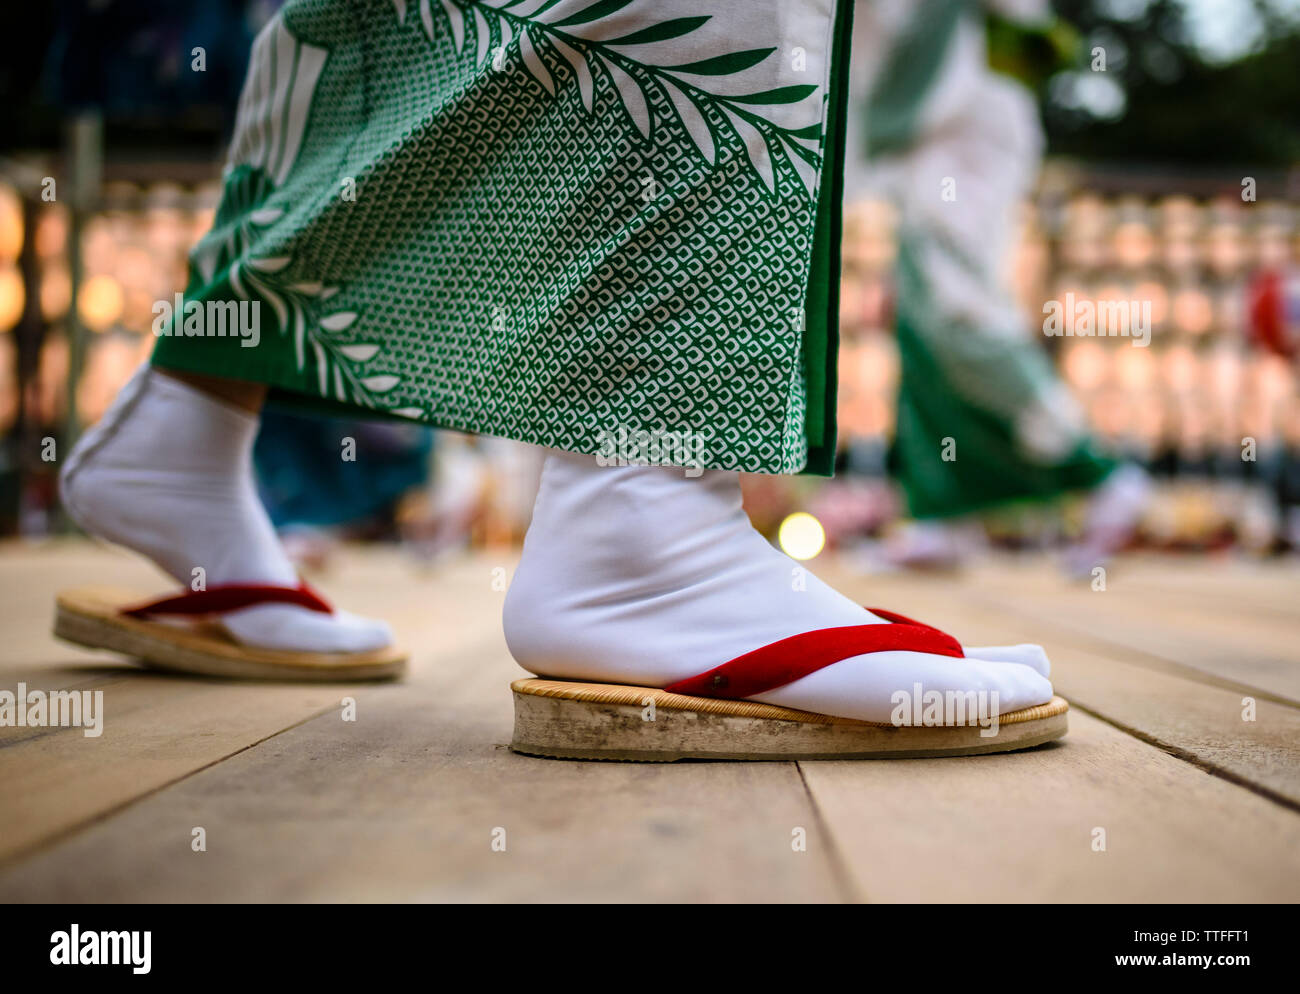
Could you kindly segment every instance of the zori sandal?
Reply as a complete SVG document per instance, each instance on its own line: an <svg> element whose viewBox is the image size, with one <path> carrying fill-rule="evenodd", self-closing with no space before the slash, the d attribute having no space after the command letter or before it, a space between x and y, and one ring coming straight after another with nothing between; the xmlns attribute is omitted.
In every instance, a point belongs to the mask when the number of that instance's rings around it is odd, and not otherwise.
<svg viewBox="0 0 1300 994"><path fill-rule="evenodd" d="M516 715L511 750L522 754L558 758L666 762L684 759L787 760L945 757L1029 749L1066 734L1068 703L1057 695L1050 702L999 715L979 706L976 694L950 693L936 710L937 724L926 720L928 710L907 710L907 722L881 723L806 712L744 699L780 687L845 658L886 650L916 651L962 657L961 644L941 631L891 612L868 608L891 623L821 629L786 638L730 660L706 672L662 688L524 678L512 683ZM947 723L954 712L970 720Z"/></svg>
<svg viewBox="0 0 1300 994"><path fill-rule="evenodd" d="M406 672L407 653L394 646L360 652L317 652L264 649L237 643L217 621L221 614L262 604L282 603L331 614L334 609L304 582L295 587L229 584L144 602L133 592L110 587L90 587L64 591L58 595L54 635L80 645L123 653L150 667L170 671L230 678L317 682L396 679Z"/></svg>

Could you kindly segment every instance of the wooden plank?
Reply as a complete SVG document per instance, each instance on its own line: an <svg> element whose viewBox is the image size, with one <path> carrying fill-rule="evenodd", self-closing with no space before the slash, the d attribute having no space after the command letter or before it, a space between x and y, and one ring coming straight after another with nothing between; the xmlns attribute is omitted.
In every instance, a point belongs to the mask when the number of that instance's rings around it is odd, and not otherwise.
<svg viewBox="0 0 1300 994"><path fill-rule="evenodd" d="M1145 559L1131 570L1123 559L1108 568L1105 591L1094 591L1089 583L1070 581L1057 571L1041 564L1018 568L996 560L975 569L962 583L963 592L975 598L992 599L1018 615L1043 621L1092 639L1097 646L1123 646L1239 684L1250 686L1278 700L1300 704L1300 587L1293 569L1262 568L1257 575L1211 563L1192 569L1184 560L1158 564Z"/></svg>
<svg viewBox="0 0 1300 994"><path fill-rule="evenodd" d="M48 667L114 667L121 661L55 639L51 634L55 591L93 577L117 578L118 582L162 592L172 584L144 561L125 552L80 541L21 542L0 542L0 587L5 593L0 599L0 631L5 632L0 644L0 689L13 690L18 680L29 680Z"/></svg>
<svg viewBox="0 0 1300 994"><path fill-rule="evenodd" d="M1025 752L972 758L868 763L836 762L799 764L839 854L860 893L869 901L1292 902L1300 899L1300 815L1233 784L1211 776L1086 714L1074 713L1069 736L1059 744ZM1105 851L1093 851L1094 829L1105 829Z"/></svg>
<svg viewBox="0 0 1300 994"><path fill-rule="evenodd" d="M13 685L14 677L45 667L84 663L88 666L121 667L121 659L59 641L51 635L55 592L67 586L107 584L137 587L144 593L164 594L176 585L146 561L122 549L84 540L61 540L38 543L0 542L0 629L6 636L0 643L0 687ZM505 593L494 589L499 576L510 577L516 553L442 560L435 565L427 565L387 546L360 549L349 547L336 559L334 567L308 576L315 587L352 612L386 618L407 644L435 650L454 644L462 628L457 617L460 604L484 600L488 592L497 611Z"/></svg>
<svg viewBox="0 0 1300 994"><path fill-rule="evenodd" d="M0 747L0 783L7 795L45 805L26 855L0 871L2 900L1042 900L1296 900L1298 814L1077 711L1063 745L1030 753L956 760L844 763L626 765L558 762L514 756L504 748L510 729L509 679L520 674L504 650L498 615L513 557L492 555L442 563L428 578L391 552L348 557L321 584L351 610L382 614L419 650L406 685L334 690L315 710L273 694L332 689L223 684L121 673L111 665L84 678L111 681L105 738L117 727L116 756L70 729ZM1042 641L1052 649L1058 688L1114 722L1286 800L1295 796L1294 708L1262 697L1256 727L1239 729L1238 676L1192 671L1182 663L1043 618L1012 614L1017 579L983 583L978 573L961 582L890 577L842 586L872 591L862 599L953 627L969 641ZM26 615L11 605L0 617L19 627L77 562L79 583L101 568L118 578L116 561L76 550L32 563L48 592L26 591ZM76 656L31 637L20 653L0 645L0 675L45 670L50 680L78 679ZM54 809L101 790L115 800L59 824ZM12 588L29 582L0 555L0 582ZM337 701L347 692L358 700L357 722L342 722ZM1206 593L1189 581L1172 602L1180 610ZM190 851L193 827L208 830L208 852ZM1091 852L1093 827L1107 828L1107 852ZM492 851L492 831L506 829L506 852ZM796 827L807 831L807 852L790 847ZM170 774L162 765L173 751L181 760ZM132 774L165 786L142 790Z"/></svg>
<svg viewBox="0 0 1300 994"><path fill-rule="evenodd" d="M1286 608L1292 596L1300 596L1300 582L1293 567L1279 568L1204 557L1146 556L1122 556L1106 564L1106 580L1109 587L1128 587L1130 600L1144 592L1157 592L1170 603L1203 604L1208 600L1223 605L1231 600L1234 611L1254 611L1262 615L1294 613ZM975 581L980 589L1013 595L1029 592L1081 597L1094 593L1090 577L1071 577L1062 571L1059 558L1035 552L996 552L973 558L965 568L943 574L950 582ZM940 575L916 570L877 574L882 578L902 582L929 582Z"/></svg>
<svg viewBox="0 0 1300 994"><path fill-rule="evenodd" d="M5 690L14 695L16 712L23 709L17 703L20 697L29 702L34 691L41 691L47 698L54 692L73 691L83 694L81 706L85 705L85 691L93 695L98 691L108 694L108 690L138 676L139 668L130 666L114 667L75 666L53 667L46 665L8 671L9 680L0 681L0 690ZM57 727L16 725L0 727L0 750L8 749L20 742L38 737L56 734L61 730ZM82 719L84 724L92 724L91 713L84 713ZM96 717L103 712L95 711Z"/></svg>
<svg viewBox="0 0 1300 994"><path fill-rule="evenodd" d="M107 700L108 720L102 740L80 740L62 732L1 751L0 777L26 796L22 825L0 827L0 837L25 845L79 825L84 829L12 865L0 878L0 893L11 900L514 899L551 900L832 899L844 896L797 768L793 764L644 766L558 763L516 756L505 750L512 715L508 681L521 674L505 650L498 615L515 556L494 554L445 562L430 572L383 551L345 557L344 569L327 577L348 609L389 617L409 644L421 646L404 685L358 688L286 688L131 675ZM358 722L343 722L337 704L345 692L358 700ZM191 829L200 824L208 830L208 852L190 851ZM492 828L506 828L507 852L492 852ZM87 559L93 572L117 566L98 552ZM793 829L807 830L807 852L791 847ZM288 712L299 718L322 711L319 717L285 731ZM66 561L45 586L67 575Z"/></svg>
<svg viewBox="0 0 1300 994"><path fill-rule="evenodd" d="M1261 560L1222 555L1209 557L1159 556L1124 556L1119 561L1121 577L1137 586L1158 588L1168 596L1220 613L1230 600L1233 615L1288 618L1294 623L1300 601L1300 569L1289 559Z"/></svg>
<svg viewBox="0 0 1300 994"><path fill-rule="evenodd" d="M969 645L1035 642L1045 646L1051 658L1054 689L1073 703L1153 743L1220 774L1255 787L1277 799L1300 807L1300 709L1271 700L1251 690L1122 646L1098 649L1096 640L1059 620L1049 622L1017 612L1014 599L1004 603L979 582L970 584L971 595L954 599L950 584L916 579L891 584L897 609L954 633ZM885 592L861 590L881 581L856 579L839 574L837 580L841 587L884 602ZM1254 721L1246 720L1245 696L1254 700Z"/></svg>
<svg viewBox="0 0 1300 994"><path fill-rule="evenodd" d="M48 630L54 592L72 578L139 583L142 590L167 590L151 567L120 551L78 543L56 543L36 549L10 545L0 559L0 582L11 595L0 599L0 609L14 635L0 646L0 688L15 692L22 681L30 689L81 689L103 692L103 734L88 738L80 728L0 727L0 789L16 802L0 806L0 864L11 862L34 848L120 808L145 795L333 707L356 688L345 685L238 684L151 673L106 654L83 651L54 640ZM377 575L392 576L393 557L380 556L352 561L347 584L348 602L377 608L384 588L374 582ZM395 614L395 621L410 623L403 635L421 635L430 611L418 599Z"/></svg>
<svg viewBox="0 0 1300 994"><path fill-rule="evenodd" d="M1251 560L1223 555L1187 556L1144 554L1121 556L1107 566L1107 578L1135 590L1159 591L1164 598L1188 605L1208 606L1220 612L1229 601L1234 613L1294 618L1296 601L1300 601L1300 570L1287 560ZM1036 555L995 555L980 560L971 570L982 588L1015 592L1040 589L1091 592L1090 579L1078 580L1067 577L1052 558Z"/></svg>
<svg viewBox="0 0 1300 994"><path fill-rule="evenodd" d="M222 759L337 704L348 687L292 685L251 686L140 674L103 687L103 734L87 738L81 728L7 729L0 748L0 782L7 797L17 799L0 807L0 863L9 861L30 849Z"/></svg>
<svg viewBox="0 0 1300 994"><path fill-rule="evenodd" d="M1295 646L1300 644L1300 631L1288 626L1247 626L1229 617L1217 617L1203 611L1174 612L1152 602L1140 608L1096 602L1064 605L1047 597L1028 595L1020 598L1015 611L1029 618L1047 621L1103 645L1126 647L1253 688L1274 699L1300 705L1300 667L1296 667Z"/></svg>
<svg viewBox="0 0 1300 994"><path fill-rule="evenodd" d="M829 849L794 763L641 765L561 762L516 756L506 749L512 719L508 680L518 673L498 633L481 627L477 645L435 667L422 667L406 685L360 689L356 722L348 723L334 710L186 779L0 876L0 900L364 901L693 901L834 900L853 896L837 881ZM191 830L206 828L208 851L191 852ZM807 852L792 849L794 829L806 830ZM492 851L493 831L505 829L505 852Z"/></svg>

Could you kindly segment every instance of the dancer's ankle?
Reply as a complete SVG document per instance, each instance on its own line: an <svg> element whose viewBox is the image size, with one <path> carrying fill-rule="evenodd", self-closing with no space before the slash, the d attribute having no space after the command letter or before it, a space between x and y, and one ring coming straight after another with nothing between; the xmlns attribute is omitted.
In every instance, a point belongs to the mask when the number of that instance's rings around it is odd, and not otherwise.
<svg viewBox="0 0 1300 994"><path fill-rule="evenodd" d="M155 371L160 374L183 383L216 399L221 400L254 415L260 414L267 394L266 384L212 376L162 367L154 367Z"/></svg>

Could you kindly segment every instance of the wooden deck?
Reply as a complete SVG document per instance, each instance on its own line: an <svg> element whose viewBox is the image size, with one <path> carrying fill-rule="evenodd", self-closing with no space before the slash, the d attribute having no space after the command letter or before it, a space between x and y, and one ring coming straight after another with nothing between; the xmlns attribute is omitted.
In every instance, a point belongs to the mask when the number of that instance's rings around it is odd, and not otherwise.
<svg viewBox="0 0 1300 994"><path fill-rule="evenodd" d="M139 581L142 591L163 590L150 569L121 553L73 542L0 548L0 690L72 688L104 690L103 736L87 739L80 729L0 728L0 901L1004 901L1295 901L1300 899L1300 575L1294 566L1205 559L1130 559L1112 567L1104 593L1064 582L1045 561L1000 562L959 577L848 577L829 563L815 568L850 594L942 626L970 643L1041 641L1053 656L1055 688L1072 701L1071 732L1064 742L1028 753L964 759L807 763L634 765L548 761L511 754L509 681L519 674L503 644L493 569L514 567L509 556L468 558L427 572L390 550L356 552L319 584L349 609L387 616L414 652L412 674L403 684L371 687L252 685L161 676L53 641L49 631L54 590L75 583ZM356 721L342 721L343 698L356 698ZM190 848L195 827L206 830L206 852ZM1256 700L1256 721L1241 718L1246 697ZM1094 851L1095 829L1105 829L1105 851ZM791 845L802 828L807 850Z"/></svg>

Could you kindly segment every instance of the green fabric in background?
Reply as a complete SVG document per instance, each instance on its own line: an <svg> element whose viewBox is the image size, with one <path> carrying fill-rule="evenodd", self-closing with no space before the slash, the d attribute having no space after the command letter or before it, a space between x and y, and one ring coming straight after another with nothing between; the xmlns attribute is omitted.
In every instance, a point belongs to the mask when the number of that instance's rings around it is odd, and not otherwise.
<svg viewBox="0 0 1300 994"><path fill-rule="evenodd" d="M890 469L904 490L910 514L917 518L943 518L978 512L1017 501L1054 499L1067 492L1095 487L1115 468L1115 462L1102 454L1089 436L1082 437L1072 452L1053 462L1037 461L1021 451L1014 429L1013 415L1053 373L1045 355L1034 343L972 334L972 330L940 321L927 305L925 281L906 233L900 241L897 335L901 368L895 436L890 455ZM953 460L944 460L945 439L952 439ZM960 350L963 344L980 346L973 352ZM992 403L989 398L1000 395L1007 403Z"/></svg>

